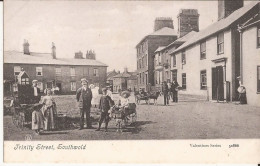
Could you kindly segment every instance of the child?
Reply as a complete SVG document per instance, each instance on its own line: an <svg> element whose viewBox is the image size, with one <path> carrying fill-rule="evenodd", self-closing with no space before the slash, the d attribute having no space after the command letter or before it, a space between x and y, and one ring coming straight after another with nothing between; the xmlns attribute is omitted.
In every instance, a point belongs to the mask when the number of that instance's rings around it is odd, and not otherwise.
<svg viewBox="0 0 260 166"><path fill-rule="evenodd" d="M105 120L105 130L106 132L109 130L107 130L109 119L110 118L109 115L108 110L109 112L111 105L112 107L112 100L110 96L107 96L107 90L108 89L104 88L102 90L102 95L100 99L99 109L101 110L101 114L99 122L99 126L97 130L95 131L99 131L101 127L102 122Z"/></svg>
<svg viewBox="0 0 260 166"><path fill-rule="evenodd" d="M121 94L122 98L121 96L119 103L120 101L120 106L119 107L122 112L122 119L124 119L125 115L129 105L129 101L128 96L129 98L130 94L128 91L123 91Z"/></svg>
<svg viewBox="0 0 260 166"><path fill-rule="evenodd" d="M42 102L43 106L42 109L42 113L44 117L44 130L54 130L55 128L55 118L57 114L56 109L56 105L54 100L52 96L51 95L52 92L51 89L47 89L47 95L43 97Z"/></svg>
<svg viewBox="0 0 260 166"><path fill-rule="evenodd" d="M42 113L39 108L36 108L32 113L32 130L34 130L36 135L40 135L40 133L41 135L40 130L43 129L44 125L43 121L43 117Z"/></svg>

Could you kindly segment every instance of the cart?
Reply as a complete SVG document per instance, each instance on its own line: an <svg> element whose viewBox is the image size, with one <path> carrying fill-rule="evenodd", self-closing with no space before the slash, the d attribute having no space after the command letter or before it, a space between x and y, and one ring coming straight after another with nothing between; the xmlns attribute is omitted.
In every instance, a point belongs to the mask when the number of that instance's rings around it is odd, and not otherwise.
<svg viewBox="0 0 260 166"><path fill-rule="evenodd" d="M13 123L16 127L20 129L24 129L25 125L31 124L32 118L32 112L35 110L40 110L42 108L42 104L36 103L38 104L22 104L14 105L13 113L12 118Z"/></svg>
<svg viewBox="0 0 260 166"><path fill-rule="evenodd" d="M122 132L122 129L120 128L128 126L135 122L136 122L137 118L136 105L135 103L129 103L129 105L127 109L121 109L116 105L115 105L111 108L111 112L110 116L114 119L116 120L117 130L117 131Z"/></svg>

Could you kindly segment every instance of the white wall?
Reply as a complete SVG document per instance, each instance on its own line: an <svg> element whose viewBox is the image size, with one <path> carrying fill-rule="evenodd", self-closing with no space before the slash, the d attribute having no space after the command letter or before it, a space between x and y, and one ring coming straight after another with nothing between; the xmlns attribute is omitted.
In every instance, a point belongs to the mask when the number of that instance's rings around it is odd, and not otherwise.
<svg viewBox="0 0 260 166"><path fill-rule="evenodd" d="M176 55L176 59L177 63L175 68L171 64L171 70L176 69L177 69L178 74L178 82L181 87L182 81L182 73L186 73L186 83L187 87L185 91L180 91L180 93L199 95L202 95L206 97L209 95L209 99L212 99L212 88L211 90L212 82L212 68L220 65L224 66L225 62L216 63L211 61L221 58L227 58L226 65L226 81L228 81L232 82L231 63L231 57L232 53L231 44L231 31L229 30L224 32L224 54L217 55L217 37L215 36L211 37L206 40L206 59L201 60L200 57L200 43L198 43L186 49L186 64L184 65L181 64L181 52L177 53ZM206 70L207 72L207 79L208 93L207 90L201 90L200 87L200 71L202 70Z"/></svg>
<svg viewBox="0 0 260 166"><path fill-rule="evenodd" d="M257 28L255 27L250 27L252 28L245 30L243 33L242 42L243 56L243 83L246 88L248 104L258 106L260 106L260 95L257 91L257 66L260 66L260 48L257 48Z"/></svg>

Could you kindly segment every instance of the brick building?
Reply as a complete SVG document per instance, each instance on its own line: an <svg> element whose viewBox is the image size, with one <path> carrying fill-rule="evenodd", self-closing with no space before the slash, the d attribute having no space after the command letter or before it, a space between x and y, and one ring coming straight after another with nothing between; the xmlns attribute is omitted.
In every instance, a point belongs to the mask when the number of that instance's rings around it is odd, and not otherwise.
<svg viewBox="0 0 260 166"><path fill-rule="evenodd" d="M259 106L260 96L259 97L260 85L260 78L259 74L260 70L259 47L260 36L259 23L260 19L259 15L260 11L260 3L256 1L251 3L246 6L243 6L243 0L239 0L233 3L220 0L218 5L219 13L219 20L205 29L192 35L187 40L177 47L167 50L170 54L166 55L170 60L171 80L175 78L184 89L180 93L204 96L210 100L229 101L234 101L238 100L238 94L237 89L239 85L239 80L237 79L240 75L242 84L246 87L247 91L248 104ZM156 52L156 54L163 54L164 48ZM162 79L164 80L168 79L167 77Z"/></svg>
<svg viewBox="0 0 260 166"><path fill-rule="evenodd" d="M119 92L119 90L128 90L130 88L132 90L136 89L137 87L136 81L137 82L134 76L136 76L136 73L134 72L128 72L127 68L125 68L123 73L120 73L114 76L113 77L113 92Z"/></svg>
<svg viewBox="0 0 260 166"><path fill-rule="evenodd" d="M157 18L155 21L154 32L146 36L138 43L136 47L137 53L137 70L138 84L138 88L144 88L146 89L149 82L153 87L154 83L154 53L156 49L160 46L166 46L177 39L178 34L177 33L173 28L173 20L170 18Z"/></svg>
<svg viewBox="0 0 260 166"><path fill-rule="evenodd" d="M5 85L5 91L9 91L11 84L17 81L16 78L18 76L22 69L29 75L30 82L35 79L39 81L38 86L42 91L46 88L51 88L54 86L59 86L61 94L74 94L77 89L81 86L80 79L86 77L90 84L94 84L97 86L101 87L105 85L106 81L107 65L96 60L92 58L88 59L88 57L85 59L82 52L75 53L75 57L70 59L68 58L56 58L56 48L53 43L52 49L52 53L38 53L29 51L29 44L26 40L23 45L24 47L24 52L12 51L4 51L4 75L3 77L7 85Z"/></svg>
<svg viewBox="0 0 260 166"><path fill-rule="evenodd" d="M119 70L118 72L114 70L113 71L107 72L107 81L106 82L108 86L111 86L112 92L114 87L113 84L113 77L121 73L120 72Z"/></svg>

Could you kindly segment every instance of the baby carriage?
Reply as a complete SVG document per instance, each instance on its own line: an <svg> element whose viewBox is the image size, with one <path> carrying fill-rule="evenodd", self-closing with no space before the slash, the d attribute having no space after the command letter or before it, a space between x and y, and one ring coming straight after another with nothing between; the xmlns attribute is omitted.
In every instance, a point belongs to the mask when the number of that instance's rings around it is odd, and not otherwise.
<svg viewBox="0 0 260 166"><path fill-rule="evenodd" d="M136 105L135 103L129 103L127 108L124 108L126 107L121 108L117 105L115 105L111 108L110 117L116 120L117 130L117 132L122 132L122 128L123 126L125 127L130 125L135 122L136 122L137 118Z"/></svg>

